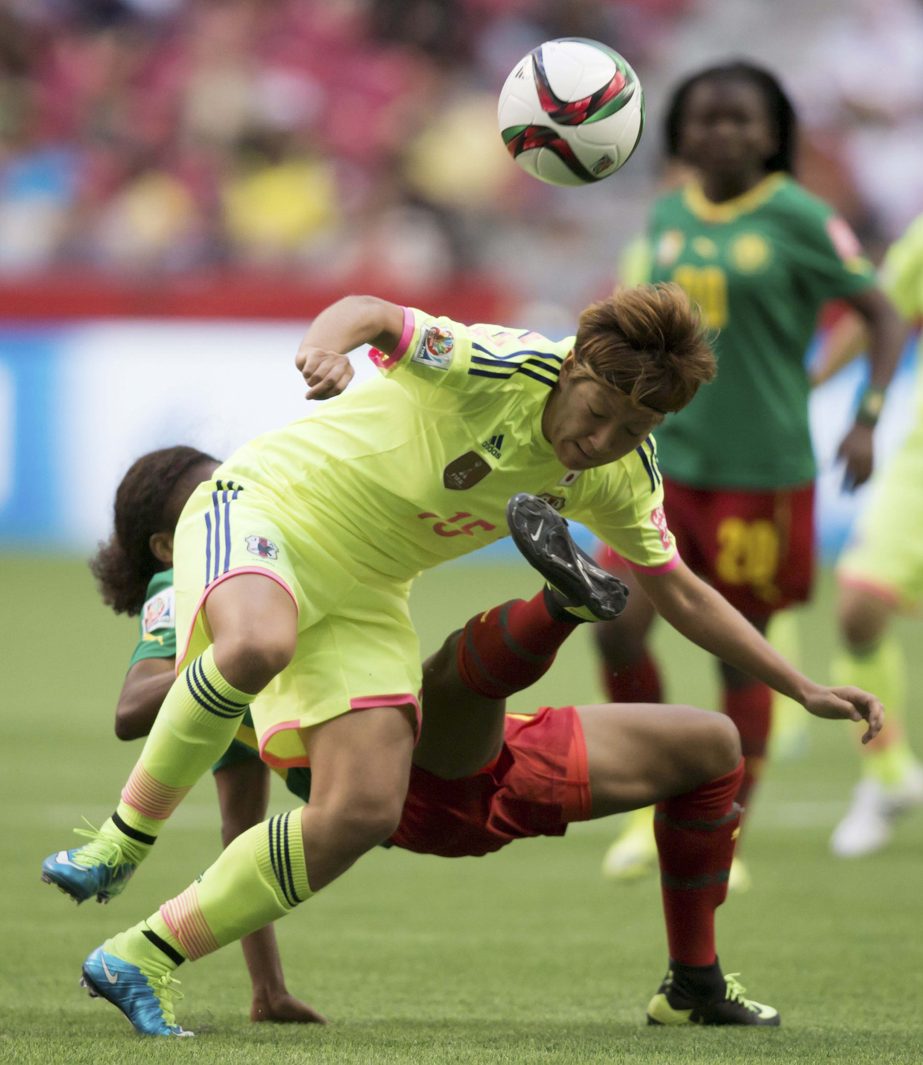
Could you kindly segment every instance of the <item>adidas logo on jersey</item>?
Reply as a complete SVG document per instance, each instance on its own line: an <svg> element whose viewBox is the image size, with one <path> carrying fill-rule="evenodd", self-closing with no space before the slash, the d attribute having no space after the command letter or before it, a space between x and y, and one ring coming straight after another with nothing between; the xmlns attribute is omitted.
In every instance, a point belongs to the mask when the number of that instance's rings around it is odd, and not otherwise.
<svg viewBox="0 0 923 1065"><path fill-rule="evenodd" d="M481 443L481 447L489 453L496 459L500 459L504 436L502 433L491 437L487 440Z"/></svg>

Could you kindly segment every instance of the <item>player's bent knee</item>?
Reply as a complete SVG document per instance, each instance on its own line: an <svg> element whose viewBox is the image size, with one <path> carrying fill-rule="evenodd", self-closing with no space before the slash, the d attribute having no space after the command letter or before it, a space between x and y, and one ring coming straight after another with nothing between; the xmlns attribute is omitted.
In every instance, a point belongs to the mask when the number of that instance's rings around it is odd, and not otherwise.
<svg viewBox="0 0 923 1065"><path fill-rule="evenodd" d="M341 840L348 848L356 853L362 853L382 843L392 836L399 826L403 803L378 800L366 802L358 801L342 812L337 820L337 830Z"/></svg>
<svg viewBox="0 0 923 1065"><path fill-rule="evenodd" d="M256 694L287 666L294 655L297 634L280 629L237 631L216 638L214 651L216 665L227 681L242 690Z"/></svg>

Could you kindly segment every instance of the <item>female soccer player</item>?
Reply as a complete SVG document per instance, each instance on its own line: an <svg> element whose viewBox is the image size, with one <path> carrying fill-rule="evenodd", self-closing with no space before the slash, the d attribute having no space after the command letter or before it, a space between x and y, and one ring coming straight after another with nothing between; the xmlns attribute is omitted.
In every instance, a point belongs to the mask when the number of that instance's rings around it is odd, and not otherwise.
<svg viewBox="0 0 923 1065"><path fill-rule="evenodd" d="M658 456L665 477L665 512L682 558L763 633L774 613L808 597L812 583L814 464L808 421L808 379L804 360L822 305L835 297L848 302L869 326L871 379L855 419L839 448L849 486L861 485L872 473L874 417L899 355L904 329L846 223L793 179L797 119L789 99L773 75L748 63L737 62L700 70L678 86L668 104L665 122L666 151L698 175L656 201L649 221L650 280L676 282L701 307L705 323L714 330L719 371L715 381L657 431ZM647 643L656 607L637 594L619 620L595 629L609 696L615 701L658 702L662 696L660 669ZM747 807L765 755L770 728L771 690L762 680L722 659L723 708L740 730L746 769L737 802ZM604 867L609 875L631 877L652 866L655 856L649 818L641 814L611 848ZM615 553L607 562L634 584Z"/></svg>
<svg viewBox="0 0 923 1065"><path fill-rule="evenodd" d="M890 712L888 724L874 750L866 750L852 804L831 837L831 848L839 857L855 857L878 851L890 842L895 818L910 808L923 804L923 765L912 749L902 724L907 700L907 667L901 644L890 630L896 614L918 609L923 599L923 364L918 351L913 421L900 446L876 479L873 494L859 519L852 541L837 564L839 632L844 647L833 662L833 676L846 682L872 683L885 697ZM882 267L882 283L907 322L918 322L923 314L923 219L920 215L886 254ZM864 348L867 338L859 320L844 318L842 329L836 331L817 377L818 384Z"/></svg>
<svg viewBox="0 0 923 1065"><path fill-rule="evenodd" d="M543 495L641 568L643 587L665 617L683 634L825 717L866 718L878 704L868 693L818 686L790 666L725 600L680 562L663 516L661 484L649 435L669 411L681 409L714 373L714 360L696 313L678 286L627 289L583 311L576 336L556 344L536 334L489 325L468 326L370 297L347 297L323 311L311 326L295 360L314 399L341 393L353 375L346 353L368 342L385 376L356 388L318 414L246 445L216 471L215 480L196 489L180 517L174 548L180 669L114 813L101 828L92 860L83 848L46 858L47 873L64 857L84 872L81 894L120 892L187 791L228 744L254 697L253 715L263 760L278 766L311 764L311 803L242 834L151 930L178 957L203 955L282 916L342 874L363 853L392 835L401 818L418 724L419 655L407 605L411 580L420 571L504 536L506 500L522 489ZM151 987L170 976L149 958Z"/></svg>
<svg viewBox="0 0 923 1065"><path fill-rule="evenodd" d="M424 664L422 694L426 715L402 817L388 845L443 857L482 856L523 837L564 835L570 822L602 817L658 800L657 838L669 951L668 974L646 1009L649 1024L779 1025L778 1010L748 999L736 978L723 976L715 945L715 911L724 899L741 810L733 801L743 770L737 731L726 717L683 706L595 706L543 708L532 714L506 714L506 697L540 680L580 621L613 615L625 606L624 589L607 578L570 540L564 520L546 502L521 494L510 501L510 525L518 547L551 583L530 600L514 600L475 615ZM172 978L162 979L156 1005L142 965L124 964L125 949L176 967L187 958L157 936L153 917L102 945L84 963L84 982L92 994L113 1001L142 1033L181 1034L172 1011ZM285 772L288 789L309 802L311 770L292 766ZM160 908L164 917L182 907L182 896ZM880 727L880 712L870 714L870 735ZM237 735L255 746L250 728ZM139 992L151 1009L139 1010Z"/></svg>
<svg viewBox="0 0 923 1065"><path fill-rule="evenodd" d="M212 477L219 463L210 456L188 446L176 446L148 453L134 462L121 480L114 501L114 532L90 563L104 602L116 612L140 617L140 639L131 657L116 709L115 732L121 740L146 737L173 682L176 650L172 557L174 533L179 514L196 485ZM242 832L266 819L269 770L252 750L235 742L213 768L222 819L222 840L225 846ZM288 993L272 924L243 938L241 942L252 985L251 1021L324 1023L324 1017ZM50 878L67 892L70 868L65 865ZM100 901L108 900L104 889L98 893Z"/></svg>

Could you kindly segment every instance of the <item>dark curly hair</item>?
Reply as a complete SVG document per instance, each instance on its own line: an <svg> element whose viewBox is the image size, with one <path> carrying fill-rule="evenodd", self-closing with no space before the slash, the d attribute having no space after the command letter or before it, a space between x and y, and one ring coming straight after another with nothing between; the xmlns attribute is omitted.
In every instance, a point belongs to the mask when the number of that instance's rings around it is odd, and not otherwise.
<svg viewBox="0 0 923 1065"><path fill-rule="evenodd" d="M137 615L142 608L150 578L165 567L150 550L150 537L158 532L173 532L182 509L196 482L190 476L197 465L219 462L211 456L188 446L181 445L150 452L137 459L123 477L116 492L114 504L114 531L107 542L100 542L97 553L89 563L104 602L116 612Z"/></svg>
<svg viewBox="0 0 923 1065"><path fill-rule="evenodd" d="M775 76L766 69L746 61L739 60L702 69L687 78L676 87L668 102L664 123L664 136L667 153L670 158L679 158L679 146L684 108L691 90L701 82L746 82L752 85L762 94L777 137L777 151L763 162L767 173L781 171L792 174L795 166L795 153L798 133L796 112L790 99Z"/></svg>

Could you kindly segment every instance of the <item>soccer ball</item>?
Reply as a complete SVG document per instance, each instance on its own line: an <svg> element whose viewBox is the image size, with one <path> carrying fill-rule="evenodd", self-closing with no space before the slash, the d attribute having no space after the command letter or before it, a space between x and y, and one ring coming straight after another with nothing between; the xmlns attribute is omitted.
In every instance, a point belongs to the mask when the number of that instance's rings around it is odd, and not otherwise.
<svg viewBox="0 0 923 1065"><path fill-rule="evenodd" d="M630 158L641 136L645 114L642 86L633 70L620 54L602 43L582 38L561 38L541 44L516 64L499 93L498 118L501 135L513 159L532 176L556 186L576 186L594 183L614 173Z"/></svg>

